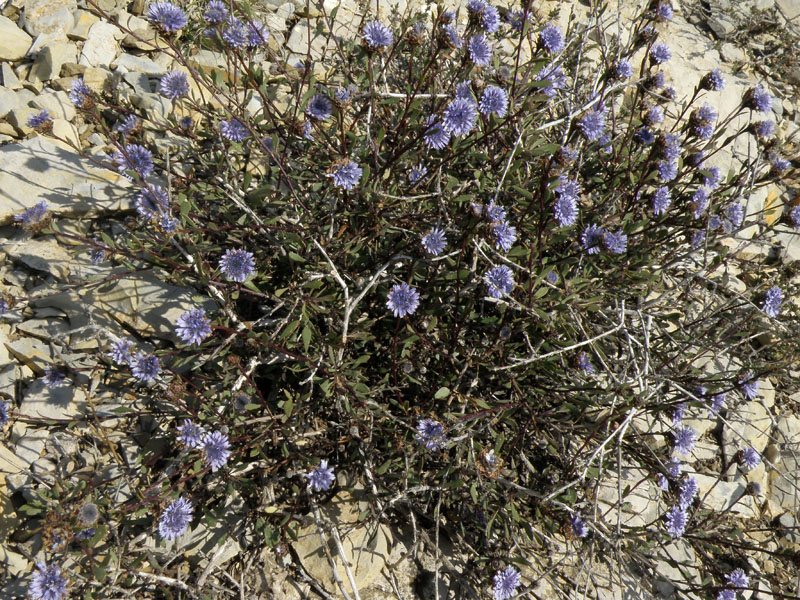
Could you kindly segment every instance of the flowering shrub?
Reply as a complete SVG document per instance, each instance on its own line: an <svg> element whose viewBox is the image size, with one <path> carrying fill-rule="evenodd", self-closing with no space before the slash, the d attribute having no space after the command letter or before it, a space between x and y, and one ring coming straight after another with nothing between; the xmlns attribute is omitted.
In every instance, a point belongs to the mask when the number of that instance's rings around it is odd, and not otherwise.
<svg viewBox="0 0 800 600"><path fill-rule="evenodd" d="M235 494L243 499L242 525L271 546L294 539L297 517L338 489L344 472L371 489L373 518L392 519L406 511L427 512L431 497L442 502L441 514L477 567L468 574L475 588L508 599L530 583L522 552L565 525L572 544L609 542L592 534L601 516L586 510L605 471L634 461L664 490L663 519L642 531L623 528L616 534L661 545L694 531L700 506L695 478L680 479L680 462L694 451L698 432L681 422L687 406L712 419L729 403L759 396L759 377L784 368L791 354L755 339L765 330L795 348L785 329L773 326L791 313L782 303L785 279L738 260L725 243L761 221L761 214L744 214L745 196L784 172L758 159L726 173L706 162L734 139L723 130L737 115L769 110L772 100L762 87L754 86L733 115L718 115L712 104L724 81L717 70L702 79L690 104L677 104L660 67L673 56L652 25L673 15L664 2L641 16L628 43L606 41L594 80L580 74L577 46L588 42L586 32L536 18L529 2L504 14L481 0L470 0L466 30L445 10L388 24L367 15L357 38L338 37L322 68L307 59L292 66L264 48L269 34L244 5L211 0L198 21L170 2L152 2L146 16L160 30L178 66L162 77L158 90L173 108L164 122L130 106L118 107L77 80L70 97L86 118L103 126L117 149L104 163L135 183L137 225L116 238L103 233L99 259L141 269L214 299L216 311L195 307L174 322L176 343L108 339L107 372L148 396L164 442L128 480L140 487L135 498L123 503L96 500L107 523L82 544L106 554L118 535L149 533L180 545L181 535ZM191 65L192 44L225 52L229 72L206 74ZM747 295L728 294L720 282L725 267L751 271ZM59 567L41 567L32 591L63 589ZM701 364L722 353L742 366L710 373ZM625 434L632 422L639 436L664 438L656 450ZM35 207L17 218L26 225L42 222L47 209ZM744 580L716 574L716 585L734 594ZM266 511L260 490L268 484L278 510ZM645 415L665 425L661 430L640 431ZM157 134L173 144L169 157L152 141ZM753 469L761 458L744 449L742 465ZM85 502L86 489L69 494L69 502ZM176 35L189 26L203 32L195 38ZM620 452L599 451L611 441ZM51 372L47 384L64 384Z"/></svg>

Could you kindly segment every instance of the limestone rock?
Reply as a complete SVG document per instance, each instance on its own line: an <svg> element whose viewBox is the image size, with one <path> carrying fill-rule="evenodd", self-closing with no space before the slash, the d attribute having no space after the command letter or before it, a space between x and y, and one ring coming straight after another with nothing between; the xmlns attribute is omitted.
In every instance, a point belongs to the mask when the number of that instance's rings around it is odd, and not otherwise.
<svg viewBox="0 0 800 600"><path fill-rule="evenodd" d="M36 59L29 75L29 80L35 82L47 82L58 77L64 63L77 61L77 49L73 42L50 42L41 50Z"/></svg>
<svg viewBox="0 0 800 600"><path fill-rule="evenodd" d="M18 90L22 88L22 86L13 70L9 64L5 62L3 62L0 68L0 73L2 76L2 86L7 90Z"/></svg>
<svg viewBox="0 0 800 600"><path fill-rule="evenodd" d="M77 10L74 14L74 21L73 26L67 34L67 36L71 39L84 41L88 39L90 28L100 19L96 15L84 10Z"/></svg>
<svg viewBox="0 0 800 600"><path fill-rule="evenodd" d="M0 16L0 59L14 61L18 60L24 57L32 44L32 38L22 30L18 28L16 24L4 16Z"/></svg>
<svg viewBox="0 0 800 600"><path fill-rule="evenodd" d="M98 167L74 152L61 148L41 137L35 137L18 144L10 144L0 148L0 188L4 192L0 198L0 225L9 224L13 219L13 215L45 199L52 213L67 216L104 213L129 207L133 194L129 191L130 183L119 174Z"/></svg>
<svg viewBox="0 0 800 600"><path fill-rule="evenodd" d="M8 113L20 107L19 99L17 93L11 90L0 89L0 119L4 118Z"/></svg>
<svg viewBox="0 0 800 600"><path fill-rule="evenodd" d="M81 415L86 410L86 397L84 392L80 389L71 385L64 386L52 389L47 388L42 379L37 379L30 386L26 392L18 412L22 415L35 418L54 419L67 419Z"/></svg>
<svg viewBox="0 0 800 600"><path fill-rule="evenodd" d="M774 513L779 513L785 510L796 511L800 503L800 418L792 415L778 417L776 428L777 451L774 457L767 453L767 459L771 461L769 474L770 484L767 498Z"/></svg>
<svg viewBox="0 0 800 600"><path fill-rule="evenodd" d="M84 44L79 62L79 64L96 67L107 67L113 62L119 51L119 45L116 38L120 30L117 27L109 23L102 21L98 21L91 26L88 33L88 38Z"/></svg>
<svg viewBox="0 0 800 600"><path fill-rule="evenodd" d="M700 490L698 495L702 500L705 507L715 511L729 511L751 517L757 517L760 513L753 495L746 494L747 480L739 479L733 482L722 481L718 476L699 474L693 474Z"/></svg>
<svg viewBox="0 0 800 600"><path fill-rule="evenodd" d="M34 36L43 34L55 39L65 39L67 33L72 27L74 21L72 13L77 9L77 0L26 0L24 12L24 26L26 31Z"/></svg>
<svg viewBox="0 0 800 600"><path fill-rule="evenodd" d="M10 240L0 243L0 250L8 255L12 260L23 264L31 269L48 273L57 279L65 281L69 274L70 254L61 246L52 239L45 239L23 236L22 239Z"/></svg>
<svg viewBox="0 0 800 600"><path fill-rule="evenodd" d="M720 55L723 60L730 63L737 62L743 62L747 59L745 52L739 47L731 43L727 42L722 44L720 51Z"/></svg>
<svg viewBox="0 0 800 600"><path fill-rule="evenodd" d="M597 495L597 501L606 522L616 523L619 516L623 527L640 527L650 523L657 519L660 512L659 502L661 494L654 481L646 471L630 464L622 464L620 468L619 476L622 482L622 490L630 487L632 491L620 499L619 495L617 475L607 477L599 483Z"/></svg>
<svg viewBox="0 0 800 600"><path fill-rule="evenodd" d="M800 0L775 0L778 8L787 20L793 21L796 25L800 20Z"/></svg>
<svg viewBox="0 0 800 600"><path fill-rule="evenodd" d="M68 93L59 90L58 92L44 93L37 96L30 102L30 106L40 109L47 109L52 119L63 119L69 121L73 120L76 115L76 109L73 103L70 101Z"/></svg>
<svg viewBox="0 0 800 600"><path fill-rule="evenodd" d="M122 53L110 66L115 69L122 69L126 71L130 71L158 75L163 73L163 68L152 60L145 57L136 56L126 53Z"/></svg>
<svg viewBox="0 0 800 600"><path fill-rule="evenodd" d="M77 148L81 147L80 137L77 128L70 122L64 119L53 119L52 134L57 137L66 140Z"/></svg>

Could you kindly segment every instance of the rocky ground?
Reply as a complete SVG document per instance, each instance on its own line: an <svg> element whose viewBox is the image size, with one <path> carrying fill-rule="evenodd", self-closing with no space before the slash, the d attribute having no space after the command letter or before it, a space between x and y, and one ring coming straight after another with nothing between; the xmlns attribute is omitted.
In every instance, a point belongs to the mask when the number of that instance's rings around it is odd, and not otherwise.
<svg viewBox="0 0 800 600"><path fill-rule="evenodd" d="M57 476L117 477L121 468L110 458L109 447L133 468L152 424L122 417L114 409L141 401L132 393L120 396L113 384L93 371L111 341L133 330L145 338L174 341L174 318L201 301L192 290L167 285L151 272L134 270L106 261L91 263L86 246L69 238L123 233L133 200L125 179L95 164L111 151L103 132L82 120L66 94L79 75L94 91L114 92L157 118L169 109L154 88L160 75L173 68L172 59L157 50L158 38L144 18L145 1L98 0L96 7L79 0L9 0L0 13L0 297L30 300L0 317L0 393L17 408L0 438L0 595L5 598L23 597L40 539L25 528L25 516L16 511L36 486L49 485ZM694 414L693 427L704 435L692 461L705 505L729 513L732 525L748 523L753 543L773 552L785 547L800 551L800 395L777 380L763 384L761 398L732 407L724 422ZM668 70L680 95L688 96L701 75L717 66L727 72L728 88L716 107L724 115L754 81L764 82L776 99L773 115L789 157L800 125L800 66L796 55L800 32L800 0L682 1L665 33L674 55ZM337 524L362 598L436 598L435 572L443 576L438 597L471 597L475 592L459 583L464 561L447 550L447 539L432 540L410 525L398 529L357 521L364 502L357 492L340 494L320 509L322 522ZM282 553L267 551L245 556L236 535L219 548L216 543L232 525L223 519L215 527L199 524L182 546L210 583L230 587L222 571L253 598L300 598L315 593L337 597L316 523L310 522L298 542ZM577 556L567 541L554 539L531 563L532 574L541 575L536 597L553 598L585 591L601 598L651 597L652 582L633 568L590 554ZM653 522L665 509L656 485L634 467L610 475L597 491L597 507L606 521L635 526ZM262 1L258 7L271 32L271 49L291 62L310 50L315 59L327 50L324 36L310 36L320 12L302 1ZM800 235L783 224L774 238L755 244L733 240L743 259L777 257L786 265L800 259ZM691 547L679 540L656 559L660 573L699 583ZM13 215L45 199L62 237L35 235L12 225ZM763 189L749 197L748 214L764 211L775 220L798 191L791 183ZM800 585L789 565L772 559L770 553L754 553L752 571L773 575L783 594ZM767 460L745 476L728 467L741 439L761 451ZM354 3L344 3L337 14L336 35L356 35L364 11ZM49 391L39 378L53 364L83 367L69 374L77 384ZM25 122L44 107L54 116L53 136L35 134ZM194 66L210 71L224 68L223 56L203 50L192 58ZM541 3L542 14L557 8L564 24L573 8L580 19L586 7L569 2ZM752 149L737 145L732 154L718 159L727 167ZM636 492L620 501L618 482L638 484ZM407 8L405 0L380 3L381 16L387 18L392 7ZM761 485L760 496L743 495L748 481ZM675 590L664 580L654 590L668 596ZM122 499L131 492L122 476L117 492ZM98 416L93 425L77 418L89 411ZM633 427L639 434L658 425L642 422ZM770 598L773 590L765 587L750 598ZM56 136L81 147L83 157ZM732 271L725 285L741 285ZM155 549L155 539L141 542ZM766 524L759 533L752 523Z"/></svg>

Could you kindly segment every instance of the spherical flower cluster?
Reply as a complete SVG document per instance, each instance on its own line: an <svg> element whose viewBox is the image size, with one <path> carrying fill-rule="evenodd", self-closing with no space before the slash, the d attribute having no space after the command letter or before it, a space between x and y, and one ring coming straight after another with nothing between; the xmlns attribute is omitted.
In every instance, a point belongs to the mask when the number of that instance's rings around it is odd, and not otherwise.
<svg viewBox="0 0 800 600"><path fill-rule="evenodd" d="M450 133L445 129L441 123L435 120L435 117L431 116L426 121L426 130L423 137L426 145L431 148L438 150L445 148L449 142L450 138Z"/></svg>
<svg viewBox="0 0 800 600"><path fill-rule="evenodd" d="M203 438L205 434L203 428L195 424L190 419L185 419L182 425L177 428L178 433L177 440L188 448L200 448L203 443Z"/></svg>
<svg viewBox="0 0 800 600"><path fill-rule="evenodd" d="M445 108L442 119L442 124L445 130L454 136L461 136L466 134L474 129L477 119L476 105L471 101L460 98L454 100Z"/></svg>
<svg viewBox="0 0 800 600"><path fill-rule="evenodd" d="M633 76L633 69L630 62L625 59L620 59L611 66L609 73L610 78L619 81L623 81L628 79Z"/></svg>
<svg viewBox="0 0 800 600"><path fill-rule="evenodd" d="M9 404L5 399L0 399L0 427L4 427L8 423L9 417Z"/></svg>
<svg viewBox="0 0 800 600"><path fill-rule="evenodd" d="M776 153L772 153L768 156L771 164L772 172L777 175L781 175L785 173L791 166L791 162L783 157L782 157Z"/></svg>
<svg viewBox="0 0 800 600"><path fill-rule="evenodd" d="M605 112L598 110L590 110L581 117L577 122L577 126L583 136L590 142L597 140L605 132L606 123Z"/></svg>
<svg viewBox="0 0 800 600"><path fill-rule="evenodd" d="M723 392L713 396L709 403L709 418L716 416L722 409L725 405L727 393Z"/></svg>
<svg viewBox="0 0 800 600"><path fill-rule="evenodd" d="M578 367L584 372L590 375L595 373L595 369L589 357L588 353L581 351L577 356L575 360Z"/></svg>
<svg viewBox="0 0 800 600"><path fill-rule="evenodd" d="M452 25L446 24L441 26L439 37L440 43L446 47L452 49L459 49L463 46L464 42L458 29Z"/></svg>
<svg viewBox="0 0 800 600"><path fill-rule="evenodd" d="M718 116L716 111L709 104L705 103L702 107L694 110L691 114L690 119L690 123L693 132L698 138L706 140L712 137L714 129L714 123Z"/></svg>
<svg viewBox="0 0 800 600"><path fill-rule="evenodd" d="M308 480L308 488L313 491L324 491L329 490L335 480L334 472L334 468L328 466L328 460L321 460L319 465L305 476Z"/></svg>
<svg viewBox="0 0 800 600"><path fill-rule="evenodd" d="M757 122L752 125L752 130L755 135L764 140L768 139L773 137L775 133L775 126L774 121L770 120L763 120Z"/></svg>
<svg viewBox="0 0 800 600"><path fill-rule="evenodd" d="M159 520L159 532L162 537L167 540L173 540L184 533L192 519L193 507L191 501L181 496L176 500L166 507Z"/></svg>
<svg viewBox="0 0 800 600"><path fill-rule="evenodd" d="M740 463L745 470L752 470L760 464L761 460L761 456L758 451L751 447L747 447L740 452Z"/></svg>
<svg viewBox="0 0 800 600"><path fill-rule="evenodd" d="M650 145L654 143L656 139L655 134L648 128L643 126L638 129L634 135L634 139L635 141L644 145Z"/></svg>
<svg viewBox="0 0 800 600"><path fill-rule="evenodd" d="M589 224L584 230L581 236L581 243L586 252L591 255L599 253L601 249L601 245L604 231L601 227L595 224Z"/></svg>
<svg viewBox="0 0 800 600"><path fill-rule="evenodd" d="M499 265L489 270L484 276L484 280L487 286L487 290L489 295L495 298L501 298L511 293L515 284L513 274L510 268L504 265Z"/></svg>
<svg viewBox="0 0 800 600"><path fill-rule="evenodd" d="M671 198L669 190L666 186L659 186L653 194L653 210L655 215L659 215L664 214L671 204Z"/></svg>
<svg viewBox="0 0 800 600"><path fill-rule="evenodd" d="M44 370L44 375L42 379L45 384L48 388L53 389L66 385L66 375L61 370L51 365Z"/></svg>
<svg viewBox="0 0 800 600"><path fill-rule="evenodd" d="M255 272L255 259L252 253L242 249L232 250L228 249L218 263L220 269L227 279L242 283L251 275Z"/></svg>
<svg viewBox="0 0 800 600"><path fill-rule="evenodd" d="M651 64L661 64L670 60L672 55L668 45L662 42L658 42L651 47L649 55Z"/></svg>
<svg viewBox="0 0 800 600"><path fill-rule="evenodd" d="M496 223L504 221L507 219L507 213L505 208L500 204L496 203L493 198L484 209L485 214L491 222ZM478 215L480 215L480 211L478 211Z"/></svg>
<svg viewBox="0 0 800 600"><path fill-rule="evenodd" d="M247 36L248 32L245 23L239 19L231 15L226 21L222 34L222 38L226 45L232 48L243 48L247 43Z"/></svg>
<svg viewBox="0 0 800 600"><path fill-rule="evenodd" d="M132 344L129 340L123 338L113 343L110 350L109 355L115 363L129 365L132 359L133 359Z"/></svg>
<svg viewBox="0 0 800 600"><path fill-rule="evenodd" d="M371 21L365 25L362 31L362 36L366 47L372 50L381 50L392 45L393 41L393 33L387 26L377 21Z"/></svg>
<svg viewBox="0 0 800 600"><path fill-rule="evenodd" d="M228 10L224 1L222 0L210 0L203 15L204 20L209 24L216 24L221 23L228 17Z"/></svg>
<svg viewBox="0 0 800 600"><path fill-rule="evenodd" d="M725 81L718 67L703 76L701 80L700 85L702 89L713 91L720 91L724 89L725 85Z"/></svg>
<svg viewBox="0 0 800 600"><path fill-rule="evenodd" d="M561 176L558 186L554 189L558 195L554 205L554 211L555 217L561 227L572 226L578 218L578 200L581 192L579 183L575 180L571 180Z"/></svg>
<svg viewBox="0 0 800 600"><path fill-rule="evenodd" d="M151 152L142 146L137 144L130 144L121 151L114 154L113 159L116 164L119 171L123 173L129 170L133 170L143 178L148 177L152 172L154 167Z"/></svg>
<svg viewBox="0 0 800 600"><path fill-rule="evenodd" d="M30 117L27 122L28 127L42 130L46 129L52 125L52 119L46 109L42 109L38 114L35 114Z"/></svg>
<svg viewBox="0 0 800 600"><path fill-rule="evenodd" d="M602 237L603 244L610 253L615 254L622 254L626 252L627 248L628 236L621 231L617 232L611 232L605 231Z"/></svg>
<svg viewBox="0 0 800 600"><path fill-rule="evenodd" d="M672 8L668 2L662 2L657 5L655 10L655 14L658 20L669 21L673 20L674 13Z"/></svg>
<svg viewBox="0 0 800 600"><path fill-rule="evenodd" d="M261 46L266 45L269 39L270 34L265 25L259 21L255 20L248 24L247 29L247 45L251 48L255 48Z"/></svg>
<svg viewBox="0 0 800 600"><path fill-rule="evenodd" d="M521 585L520 572L511 566L507 566L504 570L499 571L494 575L493 582L493 590L494 600L509 600L515 596L517 588Z"/></svg>
<svg viewBox="0 0 800 600"><path fill-rule="evenodd" d="M407 283L405 282L394 285L387 296L386 306L393 313L395 317L403 317L414 313L419 306L420 296L418 291Z"/></svg>
<svg viewBox="0 0 800 600"><path fill-rule="evenodd" d="M764 312L771 318L776 318L779 313L783 299L783 290L778 286L773 286L767 291L763 307Z"/></svg>
<svg viewBox="0 0 800 600"><path fill-rule="evenodd" d="M306 109L306 114L315 119L323 121L329 118L332 113L332 103L327 97L319 94L316 94L309 103Z"/></svg>
<svg viewBox="0 0 800 600"><path fill-rule="evenodd" d="M43 221L47 215L48 211L48 204L43 200L33 206L26 209L21 213L14 215L14 221L28 227L36 225Z"/></svg>
<svg viewBox="0 0 800 600"><path fill-rule="evenodd" d="M332 179L334 186L349 191L356 187L362 174L362 168L352 160L346 158L335 161L331 166L326 176Z"/></svg>
<svg viewBox="0 0 800 600"><path fill-rule="evenodd" d="M683 482L680 489L678 498L680 507L687 510L691 505L695 497L697 496L699 489L697 482L694 477L688 476Z"/></svg>
<svg viewBox="0 0 800 600"><path fill-rule="evenodd" d="M743 101L745 107L759 112L767 112L771 110L773 101L771 96L760 84L746 91L745 93Z"/></svg>
<svg viewBox="0 0 800 600"><path fill-rule="evenodd" d="M488 86L484 91L478 104L478 110L485 115L495 114L500 119L506 115L508 106L508 95L506 91L501 88L494 86Z"/></svg>
<svg viewBox="0 0 800 600"><path fill-rule="evenodd" d="M492 231L495 241L495 248L504 252L508 252L516 241L517 239L517 231L515 227L510 225L507 221L502 221L492 225Z"/></svg>
<svg viewBox="0 0 800 600"><path fill-rule="evenodd" d="M146 220L150 220L168 210L169 203L169 199L167 191L159 186L155 185L150 185L141 190L134 201L134 205L139 215Z"/></svg>
<svg viewBox="0 0 800 600"><path fill-rule="evenodd" d="M692 197L693 219L699 219L702 214L706 211L709 203L709 194L707 190L701 187L696 190Z"/></svg>
<svg viewBox="0 0 800 600"><path fill-rule="evenodd" d="M565 46L564 37L562 32L558 26L553 23L548 23L541 31L539 35L539 45L551 54L555 54L564 50Z"/></svg>
<svg viewBox="0 0 800 600"><path fill-rule="evenodd" d="M67 586L68 580L62 573L59 565L53 563L48 565L43 562L36 564L38 571L33 574L32 580L28 590L28 595L35 600L61 600L67 597Z"/></svg>
<svg viewBox="0 0 800 600"><path fill-rule="evenodd" d="M663 109L659 106L652 106L645 114L643 120L646 125L651 126L662 123L664 120L664 113Z"/></svg>
<svg viewBox="0 0 800 600"><path fill-rule="evenodd" d="M433 228L421 238L421 243L426 252L434 256L441 254L446 246L447 242L444 230L437 228Z"/></svg>
<svg viewBox="0 0 800 600"><path fill-rule="evenodd" d="M486 66L490 63L492 55L492 46L483 34L475 34L470 39L468 43L468 49L471 60L478 66Z"/></svg>
<svg viewBox="0 0 800 600"><path fill-rule="evenodd" d="M136 129L139 125L139 119L135 114L130 114L125 117L115 124L113 130L121 133L126 134L130 133Z"/></svg>
<svg viewBox="0 0 800 600"><path fill-rule="evenodd" d="M411 185L413 185L420 181L427 173L427 168L421 163L411 168L408 178Z"/></svg>
<svg viewBox="0 0 800 600"><path fill-rule="evenodd" d="M572 534L577 538L581 539L585 538L588 534L588 528L584 521L577 515L573 515L570 522Z"/></svg>
<svg viewBox="0 0 800 600"><path fill-rule="evenodd" d="M706 173L702 173L702 184L709 189L713 190L718 188L722 180L722 172L720 167L712 166L705 169Z"/></svg>
<svg viewBox="0 0 800 600"><path fill-rule="evenodd" d="M250 133L246 126L238 119L232 118L234 119L224 120L219 123L219 130L223 137L232 142L241 142L250 137Z"/></svg>
<svg viewBox="0 0 800 600"><path fill-rule="evenodd" d="M551 64L544 67L536 74L535 79L537 81L548 82L547 86L540 88L543 94L552 99L559 90L564 88L567 84L567 79L561 66Z"/></svg>
<svg viewBox="0 0 800 600"><path fill-rule="evenodd" d="M166 32L174 32L179 30L186 26L188 20L185 12L180 8L169 2L163 1L151 3L148 9L147 14L147 18L154 24Z"/></svg>
<svg viewBox="0 0 800 600"><path fill-rule="evenodd" d="M175 100L189 93L190 89L186 73L176 70L166 73L161 79L159 85L159 93L163 96Z"/></svg>
<svg viewBox="0 0 800 600"><path fill-rule="evenodd" d="M664 160L659 162L657 166L658 173L662 181L667 182L672 181L677 175L677 168L678 170L677 162L673 161Z"/></svg>
<svg viewBox="0 0 800 600"><path fill-rule="evenodd" d="M754 378L753 372L749 372L738 382L746 398L750 400L755 400L759 395L760 382Z"/></svg>
<svg viewBox="0 0 800 600"><path fill-rule="evenodd" d="M665 522L667 531L670 536L674 538L679 538L684 534L688 520L688 516L685 510L679 506L675 506L668 510L665 516Z"/></svg>
<svg viewBox="0 0 800 600"><path fill-rule="evenodd" d="M203 308L198 308L187 311L178 317L176 324L176 335L184 342L190 345L200 345L204 339L211 335L211 328L210 321L206 316Z"/></svg>
<svg viewBox="0 0 800 600"><path fill-rule="evenodd" d="M138 380L146 383L152 381L157 377L161 370L159 358L152 354L148 354L139 352L132 360L130 364L133 376Z"/></svg>
<svg viewBox="0 0 800 600"><path fill-rule="evenodd" d="M419 421L416 429L417 433L415 436L416 441L424 446L431 451L438 451L447 441L442 424L437 421L425 418Z"/></svg>
<svg viewBox="0 0 800 600"><path fill-rule="evenodd" d="M71 102L78 108L88 108L89 103L91 100L92 93L89 87L85 83L83 79L80 79L73 82L71 90L68 95Z"/></svg>
<svg viewBox="0 0 800 600"><path fill-rule="evenodd" d="M218 431L214 431L205 435L202 440L202 446L205 463L211 467L212 472L214 472L226 464L231 454L229 437L223 433Z"/></svg>
<svg viewBox="0 0 800 600"><path fill-rule="evenodd" d="M730 205L727 210L727 216L733 225L733 226L738 228L742 225L744 218L744 207L740 205Z"/></svg>
<svg viewBox="0 0 800 600"><path fill-rule="evenodd" d="M673 431L674 441L674 448L677 453L685 455L691 453L697 441L697 432L687 426L682 426L677 428Z"/></svg>

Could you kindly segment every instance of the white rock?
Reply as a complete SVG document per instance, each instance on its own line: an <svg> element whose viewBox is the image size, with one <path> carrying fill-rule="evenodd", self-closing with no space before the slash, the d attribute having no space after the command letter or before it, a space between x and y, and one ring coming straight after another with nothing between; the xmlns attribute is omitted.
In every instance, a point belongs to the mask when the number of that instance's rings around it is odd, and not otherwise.
<svg viewBox="0 0 800 600"><path fill-rule="evenodd" d="M800 20L800 0L775 0L777 6L787 20L793 21L797 25Z"/></svg>
<svg viewBox="0 0 800 600"><path fill-rule="evenodd" d="M74 23L73 13L77 8L77 0L26 0L24 12L24 26L26 31L35 36L44 34L54 39L65 39L67 33L72 27Z"/></svg>
<svg viewBox="0 0 800 600"><path fill-rule="evenodd" d="M77 128L69 121L62 119L54 119L52 129L53 136L66 140L76 148L80 148L82 146Z"/></svg>
<svg viewBox="0 0 800 600"><path fill-rule="evenodd" d="M70 272L69 265L72 256L61 246L52 239L44 239L31 237L27 235L23 235L16 239L4 241L0 245L0 250L9 256L13 261L24 264L28 268L48 273L57 279L66 280Z"/></svg>
<svg viewBox="0 0 800 600"><path fill-rule="evenodd" d="M0 119L5 117L11 111L20 107L19 97L15 91L10 90L0 89Z"/></svg>
<svg viewBox="0 0 800 600"><path fill-rule="evenodd" d="M597 495L598 506L606 522L616 524L618 516L623 527L641 527L654 521L660 513L659 501L662 494L649 474L643 469L625 463L620 467L619 476L623 492L629 486L632 491L620 500L617 475L608 475L599 483Z"/></svg>
<svg viewBox="0 0 800 600"><path fill-rule="evenodd" d="M22 86L13 70L9 64L3 61L0 71L2 75L2 86L8 90L18 90L22 88Z"/></svg>
<svg viewBox="0 0 800 600"><path fill-rule="evenodd" d="M58 78L63 64L69 62L76 62L77 58L77 49L74 43L70 42L50 42L39 52L29 75L29 81L34 82L48 82L53 79Z"/></svg>
<svg viewBox="0 0 800 600"><path fill-rule="evenodd" d="M706 475L697 473L693 475L697 482L699 491L698 496L702 501L704 507L712 510L721 512L729 510L750 517L756 517L760 514L753 496L746 494L747 479L742 478L732 482L723 481L719 477Z"/></svg>
<svg viewBox="0 0 800 600"><path fill-rule="evenodd" d="M91 26L88 33L88 38L84 44L79 62L82 65L97 67L107 67L113 62L119 51L119 45L116 38L118 34L119 30L116 26L102 21L98 21Z"/></svg>
<svg viewBox="0 0 800 600"><path fill-rule="evenodd" d="M24 57L31 46L33 41L30 35L18 28L16 24L4 16L0 16L0 59L14 61L18 60Z"/></svg>
<svg viewBox="0 0 800 600"><path fill-rule="evenodd" d="M129 190L130 183L119 174L99 168L73 151L66 150L41 137L35 137L18 144L10 144L0 148L0 189L4 191L0 196L0 225L11 223L14 214L45 200L53 213L68 216L100 213L119 210L130 206L132 194Z"/></svg>
<svg viewBox="0 0 800 600"><path fill-rule="evenodd" d="M70 100L67 92L61 91L40 94L30 101L29 105L35 108L42 109L47 109L51 117L55 119L64 119L70 121L74 119L76 115L76 108Z"/></svg>
<svg viewBox="0 0 800 600"><path fill-rule="evenodd" d="M720 55L723 61L731 63L734 62L742 62L746 60L746 54L741 48L731 43L727 42L721 45L720 50Z"/></svg>
<svg viewBox="0 0 800 600"><path fill-rule="evenodd" d="M89 35L89 31L92 25L98 21L99 17L85 10L77 10L74 14L74 21L73 26L67 34L70 39L81 40L87 40Z"/></svg>
<svg viewBox="0 0 800 600"><path fill-rule="evenodd" d="M774 513L779 513L784 510L795 511L800 504L800 418L793 415L786 415L778 418L776 425L776 432L777 452L769 465L769 479L770 483L767 498Z"/></svg>
<svg viewBox="0 0 800 600"><path fill-rule="evenodd" d="M161 74L164 72L162 67L149 58L136 56L127 53L123 53L110 65L114 69L122 68L127 71L131 71L157 75Z"/></svg>

